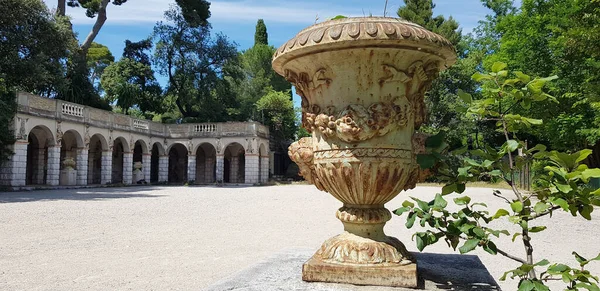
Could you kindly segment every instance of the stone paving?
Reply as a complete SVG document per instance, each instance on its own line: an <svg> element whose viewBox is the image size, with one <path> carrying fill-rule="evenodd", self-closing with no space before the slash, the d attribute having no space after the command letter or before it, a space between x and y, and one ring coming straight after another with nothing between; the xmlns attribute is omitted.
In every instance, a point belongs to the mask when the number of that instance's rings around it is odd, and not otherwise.
<svg viewBox="0 0 600 291"><path fill-rule="evenodd" d="M308 185L263 187L138 187L71 189L43 191L0 193L0 290L198 290L208 287L281 252L295 248L311 248L316 250L324 240L340 232L343 226L335 217L335 211L341 205L333 197ZM597 255L600 250L598 240L600 211L595 211L591 222L562 213L556 213L548 226L548 230L534 235L534 246L538 255L543 254L552 261L568 262L575 266L570 254L574 249L589 257ZM494 278L499 278L503 271L515 265L505 258L478 251L471 253L478 256ZM415 244L410 238L414 230L405 230L403 218L393 217L386 227L386 232L404 241L410 251L416 251ZM386 206L393 211L410 195L429 200L439 189L431 187L418 187L407 194L402 194ZM473 188L466 193L474 198L483 200L493 209L501 205L491 194L491 189ZM498 244L499 248L521 254L523 246L510 243L510 238L502 238ZM428 252L453 253L443 242L425 250ZM516 290L516 281L499 282L503 290ZM600 274L600 263L592 263L590 270ZM511 224L498 226L508 229L515 229Z"/></svg>

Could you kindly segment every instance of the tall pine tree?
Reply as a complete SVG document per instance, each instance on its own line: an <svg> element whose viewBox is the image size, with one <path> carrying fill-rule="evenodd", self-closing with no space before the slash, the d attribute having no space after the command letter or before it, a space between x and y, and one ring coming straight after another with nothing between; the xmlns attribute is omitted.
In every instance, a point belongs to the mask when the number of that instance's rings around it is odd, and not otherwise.
<svg viewBox="0 0 600 291"><path fill-rule="evenodd" d="M257 21L255 33L255 46L259 44L269 45L268 44L268 35L266 26L262 18Z"/></svg>
<svg viewBox="0 0 600 291"><path fill-rule="evenodd" d="M462 32L457 21L450 16L447 20L443 15L439 15L433 18L433 9L436 7L432 0L404 0L405 6L400 7L398 10L398 16L404 19L415 23L443 36L450 41L456 46L459 44L462 37Z"/></svg>

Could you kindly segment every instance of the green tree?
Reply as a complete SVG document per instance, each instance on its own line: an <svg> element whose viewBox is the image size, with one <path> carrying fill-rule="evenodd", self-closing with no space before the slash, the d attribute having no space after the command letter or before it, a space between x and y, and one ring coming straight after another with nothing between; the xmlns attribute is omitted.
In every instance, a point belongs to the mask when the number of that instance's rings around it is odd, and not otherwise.
<svg viewBox="0 0 600 291"><path fill-rule="evenodd" d="M239 54L238 71L237 77L229 80L235 90L240 107L237 117L241 120L246 120L250 119L257 120L261 120L262 116L256 110L256 102L263 96L272 91L291 92L291 84L272 69L271 63L272 57L276 49L268 44L266 27L263 20L258 20L255 33L255 44L250 48L244 51ZM290 92L289 99L292 97Z"/></svg>
<svg viewBox="0 0 600 291"><path fill-rule="evenodd" d="M530 132L529 140L542 142L558 150L577 150L594 145L600 138L600 122L598 90L600 86L600 55L597 49L600 45L599 26L600 1L523 0L519 11L510 8L508 4L499 1L491 1L490 7L499 7L495 21L486 23L486 29L498 45L491 47L483 64L488 69L495 61L504 61L517 70L526 71L536 75L557 75L561 78L554 84L553 91L559 102L541 105L532 104L533 117L549 120L544 125Z"/></svg>
<svg viewBox="0 0 600 291"><path fill-rule="evenodd" d="M0 163L4 162L13 155L11 148L15 141L15 136L11 125L14 125L14 116L16 112L16 100L15 91L12 90L6 87L4 80L0 78L0 123L4 125L0 127Z"/></svg>
<svg viewBox="0 0 600 291"><path fill-rule="evenodd" d="M433 9L436 7L432 0L404 0L405 5L400 7L397 12L398 16L404 19L415 23L443 36L456 46L461 41L461 31L457 22L450 16L447 20L443 15L439 15L433 18Z"/></svg>
<svg viewBox="0 0 600 291"><path fill-rule="evenodd" d="M254 44L256 45L259 44L268 45L268 35L266 26L263 19L259 19L257 22L255 32L254 40L255 40Z"/></svg>
<svg viewBox="0 0 600 291"><path fill-rule="evenodd" d="M284 92L271 90L256 102L256 106L259 111L264 117L264 122L270 129L270 134L274 136L276 141L287 141L294 138L297 130L295 122L296 116L293 105L293 103L289 98L289 92Z"/></svg>
<svg viewBox="0 0 600 291"><path fill-rule="evenodd" d="M462 100L469 106L467 116L474 119L494 121L496 129L504 136L504 143L499 146L485 143L470 151L465 148L448 153L442 134L431 137L426 141L427 152L416 156L421 168L432 171L443 179L446 184L433 200L428 202L415 198L404 202L402 207L394 211L397 215L407 214L406 226L411 229L417 220L425 230L415 233L416 243L419 250L443 240L451 247L467 254L478 247L493 255L500 255L519 264L517 268L508 271L499 279L518 278L518 290L529 290L544 291L551 290L544 284L549 280L558 280L566 283L566 290L598 290L598 278L584 268L592 260L600 260L600 255L588 260L573 252L579 266L573 267L560 263L551 264L547 259L535 258L533 233L543 232L546 228L538 218L551 217L554 212L561 211L590 220L595 206L600 206L600 190L595 191L587 186L591 178L600 178L600 169L587 167L583 162L593 151L587 149L572 153L549 151L542 143L529 148L524 140L518 137L532 127L542 125L543 120L519 114L517 108L528 110L535 103L556 102L555 98L545 92L544 87L558 77L533 78L519 71L509 72L506 64L497 62L492 65L492 71L486 74L475 73L472 78L481 84L480 90L481 98L476 100L469 93L459 92ZM506 207L498 209L493 215L486 209L487 205L463 195L453 199L455 206L446 208L450 204L444 197L454 192L463 194L467 182L474 182L482 179L502 180L510 186L511 191L493 190L490 194L506 202ZM527 191L518 188L518 173L527 169L527 164L538 163L544 169L533 173L533 190ZM498 248L495 242L502 234L522 243L525 251L521 256ZM518 231L513 232L493 226L514 224ZM453 158L461 159L461 164L449 163ZM504 223L490 224L495 220L505 220Z"/></svg>
<svg viewBox="0 0 600 291"><path fill-rule="evenodd" d="M161 88L154 78L151 67L140 62L125 57L108 66L101 78L101 82L106 94L105 98L110 102L115 102L127 115L132 107L136 106L143 112L162 112L161 99Z"/></svg>
<svg viewBox="0 0 600 291"><path fill-rule="evenodd" d="M90 70L90 81L94 84L98 83L103 72L106 67L113 63L115 59L107 46L93 42L88 52L87 57L87 65ZM98 92L101 89L98 85Z"/></svg>
<svg viewBox="0 0 600 291"><path fill-rule="evenodd" d="M157 41L154 54L155 65L159 68L158 72L168 78L168 84L166 90L167 96L174 98L176 106L185 121L201 122L206 121L224 121L229 119L231 109L237 107L235 95L229 84L225 79L233 74L231 67L237 60L237 51L234 45L222 34L217 34L213 39L210 35L210 25L198 26L188 22L182 13L186 10L173 5L165 14L166 22L159 22L154 29L154 36Z"/></svg>
<svg viewBox="0 0 600 291"><path fill-rule="evenodd" d="M4 79L4 86L9 90L21 90L36 93L47 96L53 96L56 92L57 87L63 82L65 70L64 62L69 55L70 50L76 45L70 34L70 29L65 18L53 16L41 0L0 0L0 7L10 7L10 12L0 14L0 79Z"/></svg>

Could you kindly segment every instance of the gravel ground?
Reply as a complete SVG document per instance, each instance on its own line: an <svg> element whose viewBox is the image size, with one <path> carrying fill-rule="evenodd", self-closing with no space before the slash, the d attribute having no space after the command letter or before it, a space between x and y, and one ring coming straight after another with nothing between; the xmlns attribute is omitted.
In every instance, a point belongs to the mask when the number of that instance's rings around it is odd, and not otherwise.
<svg viewBox="0 0 600 291"><path fill-rule="evenodd" d="M196 290L201 289L286 249L297 247L307 247L317 249L324 240L342 231L342 225L335 217L335 211L341 204L331 196L308 185L291 185L266 187L139 187L62 190L0 193L0 290ZM599 253L600 211L595 211L591 222L562 213L556 213L553 218L543 218L549 230L534 235L533 240L536 253L553 261L574 263L570 252L576 250L589 258ZM494 278L499 278L505 270L515 265L512 261L477 250L477 254ZM412 252L416 250L411 234L416 230L405 230L403 218L395 217L386 225L386 232L401 239ZM398 208L409 195L425 200L431 198L440 189L433 187L419 187L406 194L402 194L385 206L392 210ZM493 212L503 204L491 195L491 189L472 188L465 194L488 203ZM522 245L510 243L510 238L502 238L497 247L518 254L523 254ZM427 248L425 252L453 253L442 241L439 245ZM516 281L500 282L502 290L516 290ZM590 265L590 271L600 273L600 262ZM497 226L507 229L516 229L511 224Z"/></svg>

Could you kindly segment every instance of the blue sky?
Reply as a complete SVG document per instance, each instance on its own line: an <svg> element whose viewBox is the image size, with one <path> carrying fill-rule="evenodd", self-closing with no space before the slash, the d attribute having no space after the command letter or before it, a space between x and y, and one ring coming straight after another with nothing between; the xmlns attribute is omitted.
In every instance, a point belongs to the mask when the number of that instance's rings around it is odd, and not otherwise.
<svg viewBox="0 0 600 291"><path fill-rule="evenodd" d="M240 50L245 49L253 45L256 20L262 18L266 22L269 38L269 43L277 47L284 43L305 27L315 23L337 15L354 16L372 15L377 16L383 16L385 1L363 0L310 0L306 1L276 0L219 0L211 2L211 17L209 21L213 28L213 32L221 32L237 43ZM122 53L125 40L137 41L148 37L152 32L154 24L163 19L163 13L175 0L130 0L121 6L108 5L106 21L95 41L108 46L114 56L118 59ZM454 17L459 23L464 32L470 32L490 11L482 6L479 0L434 0L436 7L433 14ZM68 7L67 14L71 16L74 29L78 34L80 41L86 37L94 23L94 19L86 18L84 9ZM396 12L400 5L405 3L401 0L388 0L387 16L396 16ZM56 7L56 0L44 0L51 10ZM163 77L158 80L163 81Z"/></svg>

